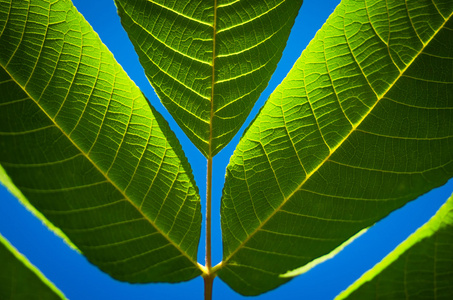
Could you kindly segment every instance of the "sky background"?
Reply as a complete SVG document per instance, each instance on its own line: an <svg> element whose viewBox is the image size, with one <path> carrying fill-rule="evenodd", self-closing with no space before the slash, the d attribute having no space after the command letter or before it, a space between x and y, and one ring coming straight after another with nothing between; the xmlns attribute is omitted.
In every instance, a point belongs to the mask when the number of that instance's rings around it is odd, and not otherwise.
<svg viewBox="0 0 453 300"><path fill-rule="evenodd" d="M45 227L20 204L4 187L0 186L0 233L4 236L54 283L70 299L203 299L203 280L199 277L188 282L173 284L130 284L116 281L105 274L68 246ZM318 266L275 290L254 298L259 299L285 299L292 296L298 299L332 299L394 248L417 228L428 220L446 200L453 191L453 179L444 186L434 190L394 212L386 218L379 222L334 258ZM203 216L206 184L206 160L178 127L169 114L161 104L145 75L131 44L120 23L113 0L74 0L74 4L85 17L132 79L142 90L152 104L169 122L171 127L180 140L194 172L195 179L200 190ZM338 4L340 0L306 0L297 18L282 59L267 88L262 94L245 124L230 144L226 147L214 158L213 189L213 266L222 260L222 252L220 222L220 201L226 167L243 131L275 88L283 79L303 50ZM236 293L217 278L214 282L213 299L243 299L247 298ZM204 265L204 226L199 247L198 261Z"/></svg>

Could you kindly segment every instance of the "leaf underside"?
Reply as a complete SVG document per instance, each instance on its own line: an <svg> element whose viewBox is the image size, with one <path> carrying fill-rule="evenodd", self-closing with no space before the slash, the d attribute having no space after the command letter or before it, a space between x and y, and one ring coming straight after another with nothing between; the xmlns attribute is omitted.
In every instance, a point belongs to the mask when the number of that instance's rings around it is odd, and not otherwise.
<svg viewBox="0 0 453 300"><path fill-rule="evenodd" d="M0 299L7 300L31 300L38 299L42 300L61 299L66 299L64 295L46 278L41 274L39 270L35 267L22 255L0 234L0 260L1 264L0 273Z"/></svg>
<svg viewBox="0 0 453 300"><path fill-rule="evenodd" d="M363 228L368 227L395 209L436 187L445 183L453 174L453 41L453 4L450 0L438 1L350 1L341 3L304 52L282 84L276 89L242 138L228 166L221 208L224 260L217 268L219 277L240 294L254 295L267 291L289 280L278 275L302 266L330 252Z"/></svg>
<svg viewBox="0 0 453 300"><path fill-rule="evenodd" d="M10 1L0 0L0 163L14 184L35 208L62 231L93 264L117 279L133 282L168 281L173 282L191 279L201 273L196 261L201 222L200 203L197 189L188 163L176 138L163 118L150 106L141 92L127 76L97 35L69 1Z"/></svg>
<svg viewBox="0 0 453 300"><path fill-rule="evenodd" d="M366 273L345 291L338 295L336 299L453 299L453 197L452 195L447 201L429 221L402 243L379 263Z"/></svg>
<svg viewBox="0 0 453 300"><path fill-rule="evenodd" d="M134 0L115 0L122 23L133 44L148 78L162 102L189 138L206 157L213 157L233 138L247 117L260 94L266 86L280 59L292 26L303 0L263 0L259 1L203 0L192 1Z"/></svg>

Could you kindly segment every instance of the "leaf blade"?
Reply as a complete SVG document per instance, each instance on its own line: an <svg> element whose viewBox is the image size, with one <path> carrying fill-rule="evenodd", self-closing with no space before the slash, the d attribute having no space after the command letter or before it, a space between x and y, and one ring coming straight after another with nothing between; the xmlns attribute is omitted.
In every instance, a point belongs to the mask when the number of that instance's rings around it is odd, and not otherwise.
<svg viewBox="0 0 453 300"><path fill-rule="evenodd" d="M62 292L57 288L34 266L21 254L0 234L0 260L2 263L2 267L0 270L0 295L1 299L19 300L20 299L66 299Z"/></svg>
<svg viewBox="0 0 453 300"><path fill-rule="evenodd" d="M224 240L224 260L217 268L220 278L242 294L258 294L284 283L286 279L278 278L277 270L283 273L304 265L318 257L325 255L363 228L368 226L398 207L446 181L452 175L451 124L452 99L448 92L451 69L449 58L453 56L449 42L452 6L439 4L443 11L428 3L408 3L393 2L386 7L380 2L343 1L307 48L282 84L276 89L243 137L228 166L222 202L222 229ZM430 103L429 90L440 95ZM421 22L421 16L425 11L434 12ZM435 151L440 151L435 158L429 160ZM440 72L431 72L437 67Z"/></svg>
<svg viewBox="0 0 453 300"><path fill-rule="evenodd" d="M453 277L451 273L453 266L451 255L453 248L453 200L451 196L430 220L418 229L399 245L381 261L363 275L334 299L369 299L378 298L382 295L390 295L394 298L410 298L420 296L430 298L447 299L453 295L451 281Z"/></svg>
<svg viewBox="0 0 453 300"><path fill-rule="evenodd" d="M77 251L80 252L79 250L61 230L57 227L52 224L46 217L33 207L27 199L14 184L11 180L2 166L0 164L0 184L4 186L10 193L16 197L23 206L37 218L41 220L45 224L47 228L53 232L58 236L63 239L68 246Z"/></svg>
<svg viewBox="0 0 453 300"><path fill-rule="evenodd" d="M257 2L237 1L230 3L219 1L192 1L181 4L176 1L163 4L158 1L146 1L140 2L117 0L116 2L123 26L128 34L139 56L140 61L150 82L163 103L189 138L206 157L213 157L229 142L245 120L259 96L266 86L280 58L291 28L302 1L269 1Z"/></svg>
<svg viewBox="0 0 453 300"><path fill-rule="evenodd" d="M189 280L201 273L196 257L201 224L200 201L190 168L177 139L161 116L148 104L147 100L118 64L88 24L69 1L34 1L30 3L17 1L8 3L3 0L0 4L1 28L0 42L1 112L0 124L1 164L15 185L33 205L70 238L92 263L119 280L137 282Z"/></svg>

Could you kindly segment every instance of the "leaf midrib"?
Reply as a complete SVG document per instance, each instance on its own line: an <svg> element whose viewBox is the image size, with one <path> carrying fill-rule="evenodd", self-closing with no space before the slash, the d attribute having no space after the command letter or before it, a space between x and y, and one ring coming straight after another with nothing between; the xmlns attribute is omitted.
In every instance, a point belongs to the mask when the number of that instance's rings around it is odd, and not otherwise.
<svg viewBox="0 0 453 300"><path fill-rule="evenodd" d="M419 51L406 66L389 86L380 96L376 94L376 91L372 88L371 84L369 85L371 89L376 95L377 99L373 106L368 111L356 124L340 143L339 143L332 149L329 148L330 153L312 172L308 173L304 180L299 184L289 196L285 198L279 206L249 235L247 237L240 245L223 260L212 269L214 273L218 272L221 268L226 267L228 262L238 251L242 249L253 236L260 231L269 220L285 205L287 201L291 199L294 194L298 192L311 177L314 174L326 163L335 152L349 137L360 125L373 110L376 106L385 96L404 74L405 72L420 55L438 33L442 30L453 14L452 12L444 21L425 44L420 38L420 41L423 45ZM367 81L368 81L362 70L362 73ZM440 16L444 17L441 13Z"/></svg>
<svg viewBox="0 0 453 300"><path fill-rule="evenodd" d="M212 67L211 80L211 85L210 108L210 113L209 128L208 151L208 155L207 159L212 159L212 152L213 130L214 107L214 98L215 76L215 68L216 50L216 46L217 24L217 0L214 0L214 4L213 29L212 60L211 69Z"/></svg>
<svg viewBox="0 0 453 300"><path fill-rule="evenodd" d="M181 253L185 257L198 269L203 272L203 270L198 263L191 258L180 246L173 242L173 240L166 234L150 219L142 212L124 192L124 191L119 188L104 171L101 170L98 166L77 144L59 125L47 112L28 92L12 75L2 64L1 68L2 67L16 84L25 92L28 98L36 104L39 108L46 116L55 126L70 142L95 168L117 191L119 191L126 201L128 201L132 207L136 209L143 218L145 220L151 225L155 228L158 233L165 237L166 240Z"/></svg>

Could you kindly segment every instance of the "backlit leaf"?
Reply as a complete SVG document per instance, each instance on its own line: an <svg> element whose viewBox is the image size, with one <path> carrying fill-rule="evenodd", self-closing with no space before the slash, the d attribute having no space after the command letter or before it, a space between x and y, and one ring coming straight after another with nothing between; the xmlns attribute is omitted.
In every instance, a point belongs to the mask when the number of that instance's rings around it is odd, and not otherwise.
<svg viewBox="0 0 453 300"><path fill-rule="evenodd" d="M136 49L147 76L161 100L176 121L191 140L206 157L214 156L233 138L247 117L260 94L266 86L280 58L296 16L303 0L265 0L255 1L243 0L239 1L223 0L173 1L153 0L115 0L122 23Z"/></svg>
<svg viewBox="0 0 453 300"><path fill-rule="evenodd" d="M222 202L222 222L224 261L216 268L221 279L242 294L258 294L276 287L289 279L278 276L307 264L319 257L329 253L362 229L371 225L395 209L436 187L445 183L453 174L453 36L453 1L358 1L348 0L341 3L304 52L284 81L274 92L244 135L228 166Z"/></svg>
<svg viewBox="0 0 453 300"><path fill-rule="evenodd" d="M9 188L14 185L33 206L62 231L92 263L119 280L138 282L187 280L202 273L196 261L201 222L199 198L189 165L176 138L163 118L150 106L141 92L128 77L85 20L67 0L53 1L40 0L22 1L0 0L0 163L11 180Z"/></svg>
<svg viewBox="0 0 453 300"><path fill-rule="evenodd" d="M21 254L0 234L0 260L1 264L0 271L0 299L7 300L32 300L37 299L41 300L66 299L64 295L34 266Z"/></svg>
<svg viewBox="0 0 453 300"><path fill-rule="evenodd" d="M421 227L379 263L366 273L346 290L335 299L453 299L453 195L426 224Z"/></svg>

